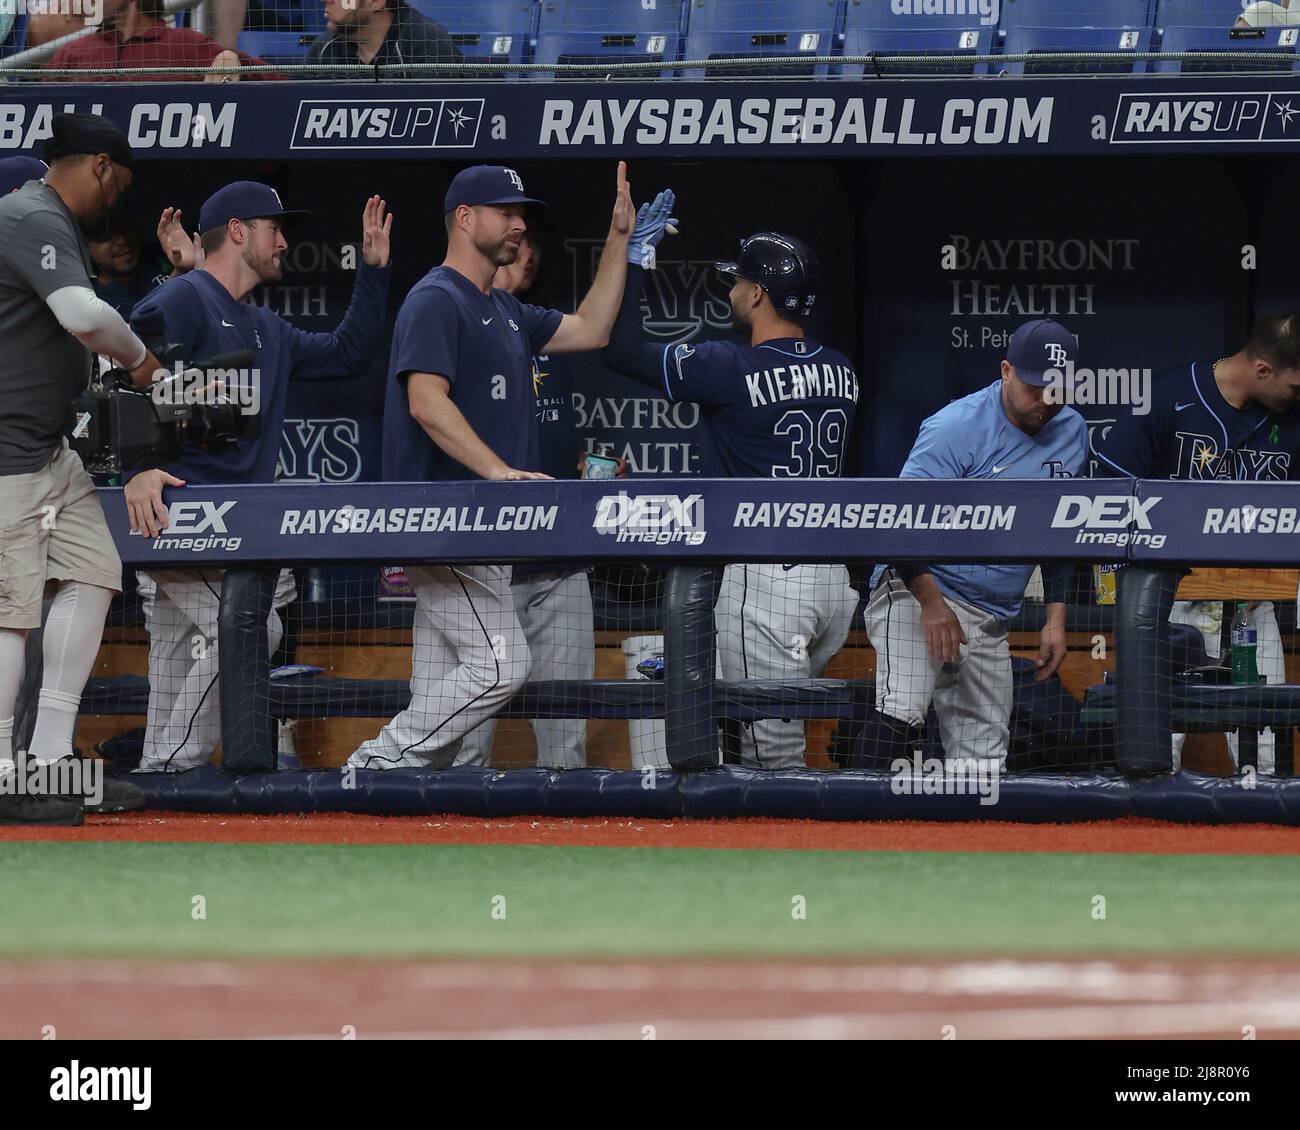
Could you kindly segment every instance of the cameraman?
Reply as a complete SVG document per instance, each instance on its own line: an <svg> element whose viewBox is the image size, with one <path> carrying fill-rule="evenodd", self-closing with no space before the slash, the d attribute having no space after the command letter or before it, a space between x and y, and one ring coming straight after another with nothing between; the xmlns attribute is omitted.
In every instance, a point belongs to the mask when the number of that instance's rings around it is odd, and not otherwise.
<svg viewBox="0 0 1300 1130"><path fill-rule="evenodd" d="M50 171L0 199L0 394L5 408L0 416L0 776L14 770L13 721L27 631L40 627L42 596L47 580L58 586L48 614L43 643L44 667L36 722L28 756L51 762L73 756L72 737L83 689L95 662L111 597L121 588L121 564L91 479L63 438L73 424L71 403L90 381L93 354L106 353L128 370L135 386L146 387L160 364L116 312L94 294L86 236L105 232L133 179L133 155L125 137L109 121L93 115L61 114L54 116L45 152ZM124 811L143 806L144 796L128 782L105 781L100 801L92 805L79 796L50 797L0 790L0 823L81 824L84 810Z"/></svg>
<svg viewBox="0 0 1300 1130"><path fill-rule="evenodd" d="M241 350L254 351L253 387L260 405L260 436L216 452L191 445L167 468L144 470L131 477L124 491L132 530L154 538L168 523L162 489L190 484L272 483L275 475L290 381L361 376L368 372L381 343L386 313L391 216L385 217L385 201L373 195L364 206L362 251L352 301L341 323L333 332L309 333L296 328L272 311L246 301L257 286L279 282L287 227L310 216L308 212L286 210L272 187L242 180L219 189L202 206L199 225L204 266L167 282L143 299L132 312L132 325L182 347L184 358L194 360ZM149 665L150 701L140 772L180 772L207 763L219 739L217 625L222 569L184 570L153 570L139 575L150 639ZM271 652L277 650L282 626L274 609L269 619ZM282 605L292 598L292 581L284 571L275 603ZM196 633L205 644L195 648Z"/></svg>

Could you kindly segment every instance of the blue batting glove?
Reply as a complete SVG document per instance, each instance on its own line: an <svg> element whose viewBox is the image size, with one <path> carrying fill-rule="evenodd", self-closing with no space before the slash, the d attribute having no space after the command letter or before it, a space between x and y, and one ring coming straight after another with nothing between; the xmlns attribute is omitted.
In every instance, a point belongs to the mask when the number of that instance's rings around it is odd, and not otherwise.
<svg viewBox="0 0 1300 1130"><path fill-rule="evenodd" d="M670 189L661 191L651 202L642 205L638 210L635 225L628 247L628 262L646 269L654 269L656 265L656 248L666 234L676 234L678 221L671 213L675 205L675 193Z"/></svg>

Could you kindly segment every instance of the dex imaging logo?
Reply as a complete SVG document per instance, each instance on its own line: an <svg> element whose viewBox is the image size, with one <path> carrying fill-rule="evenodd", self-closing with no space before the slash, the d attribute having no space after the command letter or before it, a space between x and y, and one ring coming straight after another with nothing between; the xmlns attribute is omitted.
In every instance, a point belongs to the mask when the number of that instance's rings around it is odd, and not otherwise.
<svg viewBox="0 0 1300 1130"><path fill-rule="evenodd" d="M484 99L304 99L299 102L290 148L296 150L419 149L472 149L476 144L484 109Z"/></svg>
<svg viewBox="0 0 1300 1130"><path fill-rule="evenodd" d="M1052 529L1079 529L1075 544L1116 546L1145 545L1158 550L1166 544L1166 534L1152 532L1151 513L1161 500L1159 495L1140 500L1130 495L1105 496L1062 495L1052 521Z"/></svg>
<svg viewBox="0 0 1300 1130"><path fill-rule="evenodd" d="M702 544L706 536L703 526L703 503L701 495L631 495L625 492L600 498L593 527L600 534L614 534L618 543L639 543L656 545L685 544L694 546Z"/></svg>
<svg viewBox="0 0 1300 1130"><path fill-rule="evenodd" d="M1000 13L1000 0L890 0L890 10L893 15L904 16L930 15L941 16L968 16L978 18L979 23L984 26L991 27L998 25Z"/></svg>
<svg viewBox="0 0 1300 1130"><path fill-rule="evenodd" d="M237 504L233 499L225 502L193 501L175 501L168 505L168 527L153 541L153 550L185 550L197 553L219 548L231 552L237 551L242 543L242 536L230 536L226 516Z"/></svg>

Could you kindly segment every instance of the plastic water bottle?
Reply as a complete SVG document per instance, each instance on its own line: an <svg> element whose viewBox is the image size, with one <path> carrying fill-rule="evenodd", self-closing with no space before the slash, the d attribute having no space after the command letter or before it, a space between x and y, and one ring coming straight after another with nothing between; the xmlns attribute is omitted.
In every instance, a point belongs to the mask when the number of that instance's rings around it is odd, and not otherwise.
<svg viewBox="0 0 1300 1130"><path fill-rule="evenodd" d="M1249 603L1238 601L1230 629L1231 645L1232 683L1236 685L1258 685L1259 681L1257 665L1257 632L1249 617Z"/></svg>

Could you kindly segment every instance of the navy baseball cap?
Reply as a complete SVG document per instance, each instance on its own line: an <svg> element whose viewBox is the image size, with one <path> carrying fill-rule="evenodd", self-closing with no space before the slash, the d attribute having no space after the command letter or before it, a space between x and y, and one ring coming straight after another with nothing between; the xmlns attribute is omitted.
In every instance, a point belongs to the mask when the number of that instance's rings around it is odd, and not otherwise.
<svg viewBox="0 0 1300 1130"><path fill-rule="evenodd" d="M1077 344L1073 335L1057 322L1047 319L1039 319L1020 326L1013 334L1005 357L1015 368L1017 377L1025 384L1035 387L1047 387L1051 381L1045 374L1052 370L1063 372L1067 362L1073 364L1077 359Z"/></svg>
<svg viewBox="0 0 1300 1130"><path fill-rule="evenodd" d="M199 218L199 234L225 226L230 219L247 220L265 218L279 218L285 222L285 226L305 220L312 214L307 210L285 210L276 190L262 183L250 181L238 181L227 185L215 192L202 205Z"/></svg>
<svg viewBox="0 0 1300 1130"><path fill-rule="evenodd" d="M458 173L449 186L444 200L444 215L452 212L461 205L475 206L488 205L520 204L547 207L546 202L525 195L522 179L515 170L501 166L480 165L468 168Z"/></svg>
<svg viewBox="0 0 1300 1130"><path fill-rule="evenodd" d="M48 162L69 156L104 153L113 161L128 169L134 170L134 155L126 136L110 120L94 114L66 112L54 115L51 120L50 135L44 146L44 156Z"/></svg>
<svg viewBox="0 0 1300 1130"><path fill-rule="evenodd" d="M42 161L35 158L18 156L0 159L0 196L4 196L17 189L30 180L43 178L49 167Z"/></svg>

